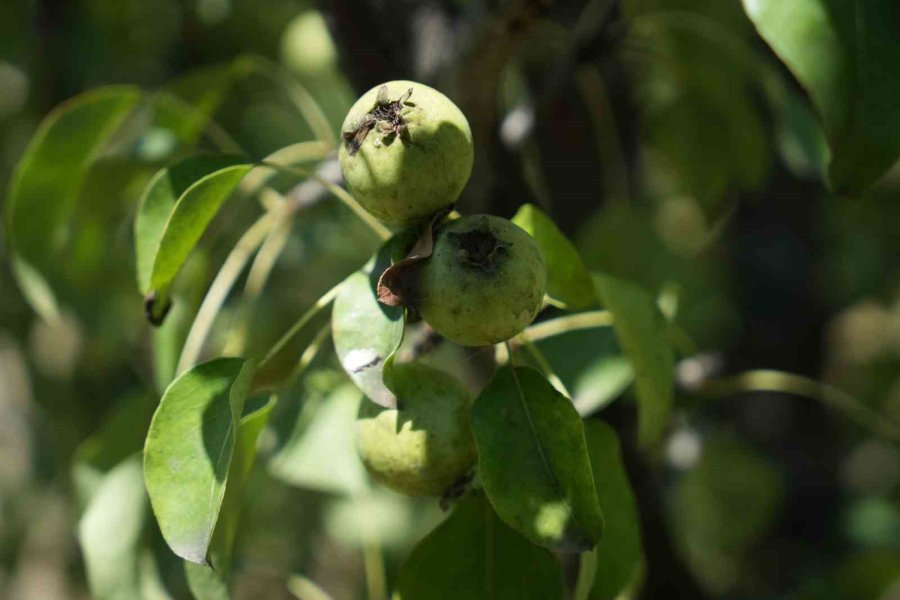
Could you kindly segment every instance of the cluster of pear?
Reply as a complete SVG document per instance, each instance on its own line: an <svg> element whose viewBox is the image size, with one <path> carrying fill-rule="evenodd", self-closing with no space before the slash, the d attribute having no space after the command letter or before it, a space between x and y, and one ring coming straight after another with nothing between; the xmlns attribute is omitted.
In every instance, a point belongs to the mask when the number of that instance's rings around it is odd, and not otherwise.
<svg viewBox="0 0 900 600"><path fill-rule="evenodd" d="M415 288L406 301L437 334L465 347L497 344L517 335L532 322L541 307L546 284L546 269L535 239L512 222L493 215L470 215L433 221L435 217L454 205L469 179L474 161L472 134L464 113L449 99L435 89L416 82L394 80L371 89L356 102L345 119L339 158L345 182L361 207L393 229L434 225L432 253L416 267ZM411 495L439 495L466 477L476 458L469 422L470 393L455 377L424 364L395 365L392 378L398 409L386 409L365 401L357 423L358 448L364 463L374 479L397 491Z"/></svg>

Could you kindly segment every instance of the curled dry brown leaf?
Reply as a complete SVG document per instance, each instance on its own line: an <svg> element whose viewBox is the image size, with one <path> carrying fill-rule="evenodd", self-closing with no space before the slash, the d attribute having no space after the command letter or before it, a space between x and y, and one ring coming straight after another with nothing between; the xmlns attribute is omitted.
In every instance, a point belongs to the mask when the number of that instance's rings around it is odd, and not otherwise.
<svg viewBox="0 0 900 600"><path fill-rule="evenodd" d="M414 295L416 266L432 255L434 248L434 232L439 225L453 210L452 206L435 214L429 222L423 226L413 247L405 257L390 266L381 274L377 286L377 297L379 302L388 306L402 306L406 308L412 308L412 302Z"/></svg>

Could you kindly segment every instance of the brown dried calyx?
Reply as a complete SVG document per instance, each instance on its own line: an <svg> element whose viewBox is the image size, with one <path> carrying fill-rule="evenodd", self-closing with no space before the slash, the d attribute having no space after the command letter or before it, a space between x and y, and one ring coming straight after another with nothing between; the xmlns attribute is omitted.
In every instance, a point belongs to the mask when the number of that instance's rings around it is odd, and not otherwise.
<svg viewBox="0 0 900 600"><path fill-rule="evenodd" d="M408 125L401 113L412 94L413 89L409 88L399 99L392 101L388 99L388 90L386 85L382 85L378 92L375 107L351 127L351 129L342 133L350 155L356 155L370 131L375 127L382 135L378 140L389 145L397 135L405 142L409 142Z"/></svg>
<svg viewBox="0 0 900 600"><path fill-rule="evenodd" d="M458 248L457 256L460 261L475 268L479 268L489 273L494 272L507 250L512 245L497 238L492 229L488 220L484 219L475 229L461 233L448 233L448 237Z"/></svg>

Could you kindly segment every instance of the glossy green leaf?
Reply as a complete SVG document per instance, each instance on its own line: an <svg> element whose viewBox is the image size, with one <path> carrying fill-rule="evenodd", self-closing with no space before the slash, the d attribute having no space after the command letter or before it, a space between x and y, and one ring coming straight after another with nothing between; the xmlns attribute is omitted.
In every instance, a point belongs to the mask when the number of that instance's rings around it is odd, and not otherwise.
<svg viewBox="0 0 900 600"><path fill-rule="evenodd" d="M44 120L28 146L13 175L6 203L6 222L9 241L19 260L28 265L47 290L45 271L58 268L58 261L70 234L67 225L76 208L79 192L90 166L109 139L140 100L141 94L135 87L113 86L88 92L71 99L58 107ZM29 300L33 300L32 287L27 287Z"/></svg>
<svg viewBox="0 0 900 600"><path fill-rule="evenodd" d="M829 169L829 180L838 192L858 192L875 181L900 158L900 72L895 66L900 60L900 20L897 15L896 3L890 0L808 0L789 2L778 0L743 0L745 10L760 34L808 91L819 112L828 136L832 154Z"/></svg>
<svg viewBox="0 0 900 600"><path fill-rule="evenodd" d="M146 186L139 210L135 218L134 229L138 284L141 291L145 293L151 289L151 279L156 259L164 233L177 202L193 184L210 174L225 168L241 164L244 160L238 157L223 155L199 155L186 158L171 166L161 169Z"/></svg>
<svg viewBox="0 0 900 600"><path fill-rule="evenodd" d="M233 548L241 511L246 482L256 458L258 437L264 428L275 405L275 400L272 396L268 402L244 415L240 421L237 441L229 470L225 495L218 518L209 554L212 567L185 561L185 571L189 586L196 600L228 600L229 596L227 581L231 568Z"/></svg>
<svg viewBox="0 0 900 600"><path fill-rule="evenodd" d="M353 495L364 491L366 487L366 476L356 450L355 423L361 396L356 387L348 383L339 387L325 397L308 396L291 436L269 464L269 469L272 475L292 485L325 492Z"/></svg>
<svg viewBox="0 0 900 600"><path fill-rule="evenodd" d="M596 297L590 274L572 242L561 232L553 221L535 205L527 204L519 209L512 221L535 238L543 256L547 270L547 294L555 303L568 308L577 309L589 307L596 303Z"/></svg>
<svg viewBox="0 0 900 600"><path fill-rule="evenodd" d="M195 600L230 600L230 595L227 583L218 573L211 568L207 566L185 561L184 564L184 572L191 594Z"/></svg>
<svg viewBox="0 0 900 600"><path fill-rule="evenodd" d="M642 564L641 534L635 501L622 460L618 439L614 429L600 421L591 420L584 423L586 441L598 497L603 510L607 525L603 537L595 549L596 564L590 596L590 600L615 600L633 584L640 571Z"/></svg>
<svg viewBox="0 0 900 600"><path fill-rule="evenodd" d="M253 168L252 164L244 163L227 166L211 172L192 183L182 192L172 207L160 233L160 214L171 198L167 189L175 190L170 182L164 181L167 175L156 175L144 203L149 214L140 213L144 216L141 231L135 232L142 237L136 244L144 248L139 257L139 277L147 278L146 286L142 291L146 294L148 305L147 310L152 322L161 321L165 314L169 288L195 246L223 203L232 193L246 174ZM155 248L150 250L151 260L146 249L153 246L153 239L157 234L159 238ZM224 158L227 163L235 160ZM147 263L153 264L147 269ZM148 206L146 199L150 199Z"/></svg>
<svg viewBox="0 0 900 600"><path fill-rule="evenodd" d="M211 566L185 561L184 568L189 587L196 600L229 600L228 579L231 570L233 547L243 501L244 489L248 476L256 458L258 437L265 426L275 403L274 396L267 403L245 415L241 418L237 440L228 474L227 487L210 548L209 555Z"/></svg>
<svg viewBox="0 0 900 600"><path fill-rule="evenodd" d="M395 600L454 600L462 598L469 600L562 600L565 596L561 567L555 557L545 549L534 546L499 519L483 495L474 493L460 501L450 516L415 547L401 569L395 591Z"/></svg>
<svg viewBox="0 0 900 600"><path fill-rule="evenodd" d="M153 418L144 448L144 475L152 506L164 538L175 554L192 562L208 565L210 545L225 495L226 485L234 453L240 418L254 369L251 362L235 358L221 358L197 366L178 377L167 389Z"/></svg>
<svg viewBox="0 0 900 600"><path fill-rule="evenodd" d="M598 293L605 307L613 314L615 330L621 346L634 371L639 414L639 439L642 444L650 444L657 440L667 426L673 403L674 385L673 381L674 353L667 331L667 325L652 296L643 288L629 281L598 273L594 278Z"/></svg>
<svg viewBox="0 0 900 600"><path fill-rule="evenodd" d="M770 143L767 137L767 116L754 99L755 89L764 65L756 54L753 32L737 2L700 0L624 0L621 5L629 30L625 45L636 50L625 57L627 68L633 75L633 89L641 115L641 133L647 141L647 169L656 174L667 173L656 179L655 192L692 196L711 218L724 209L729 190L753 188L762 184L770 166Z"/></svg>
<svg viewBox="0 0 900 600"><path fill-rule="evenodd" d="M332 316L333 339L337 354L343 368L359 388L374 402L385 407L392 408L396 406L396 399L385 383L385 372L402 340L404 327L403 308L385 306L377 301L375 290L379 276L390 264L393 243L388 241L365 268L351 275L345 282L335 300Z"/></svg>
<svg viewBox="0 0 900 600"><path fill-rule="evenodd" d="M140 597L140 575L139 564L142 534L147 514L147 500L144 486L140 457L136 455L119 464L104 477L81 518L78 528L79 541L84 558L91 595L95 600L127 600Z"/></svg>
<svg viewBox="0 0 900 600"><path fill-rule="evenodd" d="M479 454L479 476L493 507L506 523L535 543L548 547L568 551L583 551L592 548L600 538L603 528L603 518L598 501L586 448L581 419L570 402L533 369L504 367L498 371L491 383L477 398L472 410L472 426Z"/></svg>

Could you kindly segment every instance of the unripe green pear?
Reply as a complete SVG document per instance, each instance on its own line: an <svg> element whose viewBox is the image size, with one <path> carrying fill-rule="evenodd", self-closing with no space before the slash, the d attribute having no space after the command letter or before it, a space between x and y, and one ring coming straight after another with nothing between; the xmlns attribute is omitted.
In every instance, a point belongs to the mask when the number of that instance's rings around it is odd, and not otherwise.
<svg viewBox="0 0 900 600"><path fill-rule="evenodd" d="M339 160L346 184L362 207L389 226L402 227L424 220L455 202L468 180L473 166L472 135L466 118L456 105L440 92L423 84L409 81L391 81L368 91L351 108L342 126L343 138L339 153Z"/></svg>
<svg viewBox="0 0 900 600"><path fill-rule="evenodd" d="M456 378L445 372L421 363L397 364L391 376L392 387L398 401L398 409L387 409L367 400L360 407L357 423L357 445L360 456L367 470L376 481L397 492L411 496L440 496L466 475L475 463L476 451L470 427L469 413L471 401L470 393Z"/></svg>
<svg viewBox="0 0 900 600"><path fill-rule="evenodd" d="M449 222L437 231L433 255L422 264L419 272L415 304L423 319L439 334L461 345L478 346L500 343L517 335L534 320L541 307L546 285L546 270L541 253L534 239L526 232L508 220L490 215L471 215Z"/></svg>

